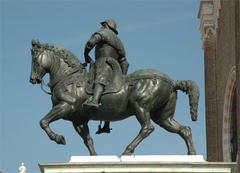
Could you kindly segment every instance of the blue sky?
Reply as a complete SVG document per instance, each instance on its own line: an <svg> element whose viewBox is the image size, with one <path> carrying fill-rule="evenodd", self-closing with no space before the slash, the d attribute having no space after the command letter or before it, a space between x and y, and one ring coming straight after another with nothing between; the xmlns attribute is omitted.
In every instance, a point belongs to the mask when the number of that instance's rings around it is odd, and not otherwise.
<svg viewBox="0 0 240 173"><path fill-rule="evenodd" d="M59 145L49 140L47 136L39 126L39 120L51 109L51 102L50 97L41 91L40 86L34 86L29 83L29 78L31 67L31 57L30 50L32 38L37 38L42 42L52 43L69 49L83 62L83 51L85 43L93 32L99 29L101 20L112 18L116 20L118 24L119 35L125 46L128 60L130 64L129 73L139 69L149 68L161 70L175 80L193 80L197 82L200 88L201 95L199 109L199 118L197 122L192 122L189 114L188 97L179 91L175 117L177 121L192 128L193 138L197 153L206 156L204 85L204 66L199 27L199 21L197 17L199 6L199 0L124 0L120 1L100 0L89 1L85 0L53 0L49 1L31 0L0 0L0 82L0 170L4 173L12 173L16 172L22 160L27 167L29 173L39 172L37 163L56 162L68 162L72 155L89 155L81 139L75 132L70 122L60 120L50 124L54 131L65 136L67 142L66 146ZM95 143L95 148L99 155L120 155L133 138L137 135L140 127L136 119L132 117L122 121L112 123L112 134L94 135L99 122L90 122L90 130ZM139 145L134 154L138 155L149 154L186 154L187 150L184 142L178 135L169 133L155 125L155 131Z"/></svg>

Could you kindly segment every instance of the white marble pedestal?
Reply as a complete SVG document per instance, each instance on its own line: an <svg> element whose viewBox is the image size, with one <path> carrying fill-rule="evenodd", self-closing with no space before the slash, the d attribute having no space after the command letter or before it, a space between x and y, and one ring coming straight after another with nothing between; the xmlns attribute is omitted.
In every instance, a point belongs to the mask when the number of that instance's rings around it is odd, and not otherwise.
<svg viewBox="0 0 240 173"><path fill-rule="evenodd" d="M145 156L124 156L120 157L114 156L72 156L70 162L64 163L51 163L45 164L43 163L39 164L40 170L41 168L41 173L171 173L219 173L234 173L235 163L212 162L208 162L204 161L203 157L199 155L190 156L186 155L155 155L151 156L147 155Z"/></svg>

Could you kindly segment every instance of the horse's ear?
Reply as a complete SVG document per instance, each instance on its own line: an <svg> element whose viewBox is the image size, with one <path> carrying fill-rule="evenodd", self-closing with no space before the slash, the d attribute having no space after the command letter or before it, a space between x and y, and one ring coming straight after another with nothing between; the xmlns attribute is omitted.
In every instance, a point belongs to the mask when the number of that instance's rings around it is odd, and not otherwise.
<svg viewBox="0 0 240 173"><path fill-rule="evenodd" d="M32 39L32 46L39 46L40 45L40 41L37 39Z"/></svg>

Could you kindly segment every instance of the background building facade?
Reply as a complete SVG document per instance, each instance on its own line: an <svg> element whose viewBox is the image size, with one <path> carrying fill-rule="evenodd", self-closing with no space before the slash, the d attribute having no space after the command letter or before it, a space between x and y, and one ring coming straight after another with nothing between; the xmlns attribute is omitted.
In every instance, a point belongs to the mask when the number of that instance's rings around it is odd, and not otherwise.
<svg viewBox="0 0 240 173"><path fill-rule="evenodd" d="M239 14L240 4L239 0L201 0L199 13L202 44L204 51L205 85L206 107L206 121L207 143L207 161L236 161L239 149L240 125L240 35L239 37L240 29L240 12Z"/></svg>

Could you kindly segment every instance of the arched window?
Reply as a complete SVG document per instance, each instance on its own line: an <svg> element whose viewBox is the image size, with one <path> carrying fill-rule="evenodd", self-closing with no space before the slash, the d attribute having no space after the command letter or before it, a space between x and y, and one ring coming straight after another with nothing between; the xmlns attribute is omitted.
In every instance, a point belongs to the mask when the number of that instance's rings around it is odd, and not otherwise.
<svg viewBox="0 0 240 173"><path fill-rule="evenodd" d="M222 127L222 146L223 160L226 162L236 161L238 147L237 149L237 130L236 103L237 96L236 93L236 67L234 66L231 70L229 74L226 86L224 100L223 114Z"/></svg>
<svg viewBox="0 0 240 173"><path fill-rule="evenodd" d="M232 100L230 116L231 118L230 124L231 122L230 127L230 147L231 161L235 162L237 157L237 152L238 148L236 147L238 147L237 142L237 119L236 114L237 116L236 101L237 98L236 93L236 89L235 89L233 98Z"/></svg>

